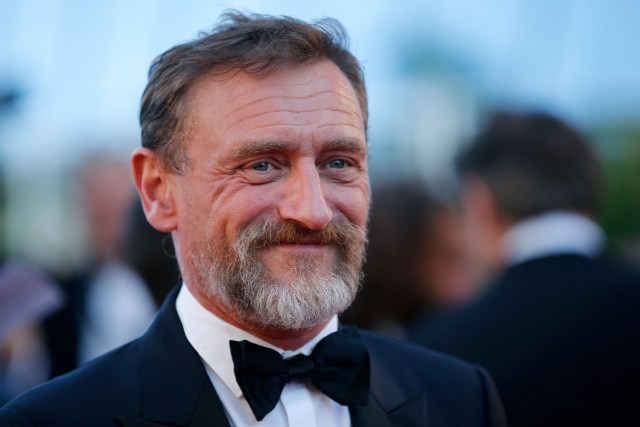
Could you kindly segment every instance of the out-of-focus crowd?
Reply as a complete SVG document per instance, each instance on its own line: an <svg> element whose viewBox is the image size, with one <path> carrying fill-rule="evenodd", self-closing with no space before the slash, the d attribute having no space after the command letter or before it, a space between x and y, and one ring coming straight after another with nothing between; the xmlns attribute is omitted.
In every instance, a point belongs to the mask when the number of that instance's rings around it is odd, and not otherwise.
<svg viewBox="0 0 640 427"><path fill-rule="evenodd" d="M83 217L89 243L85 261L79 268L61 273L49 273L41 271L23 260L5 259L0 271L0 392L6 400L50 378L69 372L80 365L141 335L149 325L168 291L179 283L179 272L175 258L171 257L172 245L170 236L153 229L146 220L132 181L128 160L105 152L96 152L84 157L74 171L72 179Z"/></svg>

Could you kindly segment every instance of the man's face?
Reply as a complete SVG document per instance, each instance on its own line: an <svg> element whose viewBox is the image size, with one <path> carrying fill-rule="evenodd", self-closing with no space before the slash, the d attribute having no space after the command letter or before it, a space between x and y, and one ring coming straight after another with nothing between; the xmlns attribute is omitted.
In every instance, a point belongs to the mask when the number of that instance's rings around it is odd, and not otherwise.
<svg viewBox="0 0 640 427"><path fill-rule="evenodd" d="M241 72L219 76L209 76L196 83L188 95L188 110L192 128L185 142L190 166L184 174L171 176L176 188L177 225L174 234L183 275L191 290L211 307L240 322L291 329L306 328L320 324L349 305L357 290L364 251L370 192L367 170L367 149L362 114L354 90L339 69L328 60L309 65L281 68L266 77L253 77Z"/></svg>

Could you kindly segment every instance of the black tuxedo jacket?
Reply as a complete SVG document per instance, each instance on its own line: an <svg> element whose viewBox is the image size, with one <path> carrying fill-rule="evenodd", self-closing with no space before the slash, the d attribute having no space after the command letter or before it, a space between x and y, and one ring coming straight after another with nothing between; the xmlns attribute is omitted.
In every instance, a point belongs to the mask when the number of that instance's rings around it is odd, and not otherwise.
<svg viewBox="0 0 640 427"><path fill-rule="evenodd" d="M577 255L556 255L532 260L510 267L497 281L485 297L469 307L431 323L415 334L415 341L437 350L449 353L485 367L493 378L500 393L511 426L640 426L640 276L636 273L615 268L604 262Z"/></svg>
<svg viewBox="0 0 640 427"><path fill-rule="evenodd" d="M165 302L152 326L142 337L66 375L59 377L20 396L0 409L0 425L4 427L93 427L112 426L137 427L170 426L212 427L229 425L222 405L196 352L187 341L175 308L176 290ZM481 369L452 358L366 332L360 334L370 353L371 367L371 393L369 406L350 407L352 426L416 426L445 427L506 426L502 408L492 382Z"/></svg>

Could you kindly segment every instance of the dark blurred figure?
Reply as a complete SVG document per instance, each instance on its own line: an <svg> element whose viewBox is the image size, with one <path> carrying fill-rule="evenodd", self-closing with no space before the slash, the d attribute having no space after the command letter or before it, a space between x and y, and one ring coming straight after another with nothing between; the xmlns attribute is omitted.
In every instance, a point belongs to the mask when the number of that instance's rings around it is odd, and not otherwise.
<svg viewBox="0 0 640 427"><path fill-rule="evenodd" d="M152 227L146 219L140 200L136 197L131 206L128 215L125 236L123 259L146 283L157 306L161 305L171 289L178 285L181 281L179 270L170 233L161 232Z"/></svg>
<svg viewBox="0 0 640 427"><path fill-rule="evenodd" d="M418 178L384 182L373 187L373 201L369 227L369 240L363 285L354 303L341 317L341 321L402 339L406 338L407 327L421 315L438 312L465 302L472 296L464 261L463 244L458 215L455 210L431 195L422 181Z"/></svg>
<svg viewBox="0 0 640 427"><path fill-rule="evenodd" d="M51 377L56 376L74 369L81 364L98 356L139 336L146 330L157 310L157 306L147 285L127 262L124 254L126 225L130 207L135 199L135 191L127 160L110 154L98 152L82 158L74 176L87 226L88 245L87 264L59 280L66 294L66 305L45 323L48 345L51 355Z"/></svg>
<svg viewBox="0 0 640 427"><path fill-rule="evenodd" d="M484 297L469 307L448 316L415 336L418 342L486 367L494 378L504 402L510 426L607 426L640 425L639 398L640 371L637 366L640 356L640 275L610 265L599 258L604 242L603 232L594 221L599 200L600 172L598 162L580 134L554 117L542 114L498 114L459 158L458 170L462 180L462 196L464 209L489 273L497 276Z"/></svg>
<svg viewBox="0 0 640 427"><path fill-rule="evenodd" d="M22 261L9 259L1 261L0 270L0 406L8 399L48 379L49 357L44 341L41 325L42 320L63 305L63 294L57 285L34 267Z"/></svg>

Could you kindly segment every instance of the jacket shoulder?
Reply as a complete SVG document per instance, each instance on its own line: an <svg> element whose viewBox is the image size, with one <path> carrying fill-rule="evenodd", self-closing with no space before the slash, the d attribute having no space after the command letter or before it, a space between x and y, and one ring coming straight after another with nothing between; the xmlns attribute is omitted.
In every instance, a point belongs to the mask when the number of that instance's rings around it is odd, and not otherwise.
<svg viewBox="0 0 640 427"><path fill-rule="evenodd" d="M369 351L372 365L379 369L383 369L386 373L410 383L419 383L426 380L433 382L442 380L451 385L457 378L460 382L471 381L477 377L481 368L464 361L455 357L402 341L366 331L361 330L360 334Z"/></svg>
<svg viewBox="0 0 640 427"><path fill-rule="evenodd" d="M5 404L0 410L0 425L62 427L91 425L97 427L96 419L111 420L107 425L115 425L115 415L108 415L105 410L112 414L119 412L139 412L134 409L140 405L140 377L138 372L137 351L137 342L135 341L96 359L69 373L53 379L24 393ZM98 415L105 412L104 418Z"/></svg>
<svg viewBox="0 0 640 427"><path fill-rule="evenodd" d="M411 366L405 362L419 361L425 363L431 367L436 367L461 371L467 371L475 369L474 366L460 359L410 343L368 331L363 330L359 330L360 334L372 357L377 360L386 362L395 361L392 365L397 369L399 373L404 370L413 372L421 367ZM399 363L402 361L406 363Z"/></svg>
<svg viewBox="0 0 640 427"><path fill-rule="evenodd" d="M371 389L383 406L387 405L387 410L400 398L408 399L414 396L423 395L426 400L429 420L434 425L480 425L501 426L506 425L505 417L501 402L492 380L482 368L451 356L401 341L365 331L360 331L361 336L369 351L371 364Z"/></svg>

